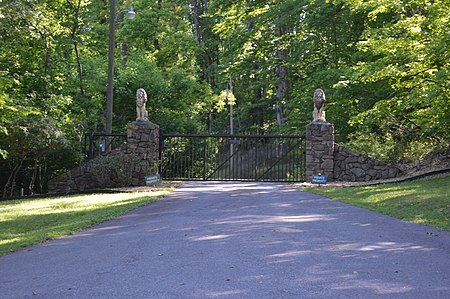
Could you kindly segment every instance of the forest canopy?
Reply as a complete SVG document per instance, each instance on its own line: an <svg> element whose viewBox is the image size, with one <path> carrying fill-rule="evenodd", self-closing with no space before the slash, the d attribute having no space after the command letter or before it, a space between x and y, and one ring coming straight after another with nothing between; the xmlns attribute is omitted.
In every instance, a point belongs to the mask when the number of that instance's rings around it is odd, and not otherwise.
<svg viewBox="0 0 450 299"><path fill-rule="evenodd" d="M113 132L125 132L127 122L135 118L135 92L142 87L147 91L149 118L166 132L187 133L229 133L229 105L233 103L234 133L303 133L311 119L313 91L317 88L325 90L327 120L335 124L336 141L375 157L392 162L419 160L433 151L449 147L450 109L449 91L450 67L450 2L445 0L200 0L116 0L117 12L134 7L135 19L117 18L116 26L113 123ZM0 166L3 195L13 194L19 186L31 193L45 191L47 179L83 162L83 139L88 130L105 132L106 87L108 63L108 35L110 15L110 0L0 0Z"/></svg>

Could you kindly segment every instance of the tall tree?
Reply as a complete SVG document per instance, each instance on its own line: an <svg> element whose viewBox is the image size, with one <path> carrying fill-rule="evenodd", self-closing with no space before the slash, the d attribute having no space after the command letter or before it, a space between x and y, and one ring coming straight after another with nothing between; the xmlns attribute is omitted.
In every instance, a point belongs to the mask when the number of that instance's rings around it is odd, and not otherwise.
<svg viewBox="0 0 450 299"><path fill-rule="evenodd" d="M429 3L413 0L406 0L401 2L381 1L367 1L363 5L352 3L353 12L366 15L368 24L358 45L358 53L360 60L354 67L357 72L353 75L356 79L354 86L372 86L366 96L375 100L372 105L354 117L351 123L355 126L354 145L368 144L372 154L380 152L392 159L401 159L407 157L417 159L437 146L449 146L449 135L441 129L449 126L448 70L450 53L448 49L448 32L450 28L446 11L449 7L448 1L436 1Z"/></svg>

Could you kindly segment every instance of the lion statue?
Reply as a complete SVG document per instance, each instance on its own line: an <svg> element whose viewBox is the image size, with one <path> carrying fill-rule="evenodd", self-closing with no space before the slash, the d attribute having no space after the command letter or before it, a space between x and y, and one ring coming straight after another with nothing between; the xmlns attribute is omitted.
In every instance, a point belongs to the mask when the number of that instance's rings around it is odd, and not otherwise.
<svg viewBox="0 0 450 299"><path fill-rule="evenodd" d="M323 106L325 102L325 95L323 90L319 88L315 90L313 98L314 105L313 116L313 121L321 121L326 122L325 115L324 107Z"/></svg>
<svg viewBox="0 0 450 299"><path fill-rule="evenodd" d="M136 108L137 116L136 121L148 121L148 113L146 110L147 95L146 91L142 88L139 88L136 93Z"/></svg>

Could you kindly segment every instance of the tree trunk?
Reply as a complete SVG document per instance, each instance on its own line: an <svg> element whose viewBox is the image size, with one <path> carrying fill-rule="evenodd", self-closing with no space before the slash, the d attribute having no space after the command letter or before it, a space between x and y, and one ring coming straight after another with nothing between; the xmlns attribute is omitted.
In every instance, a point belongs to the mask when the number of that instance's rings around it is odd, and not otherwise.
<svg viewBox="0 0 450 299"><path fill-rule="evenodd" d="M198 45L202 46L203 45L201 28L200 13L199 5L198 0L191 0L190 5L191 3L191 6L193 21L194 28L193 29Z"/></svg>
<svg viewBox="0 0 450 299"><path fill-rule="evenodd" d="M90 112L86 100L83 79L83 69L80 56L79 47L77 39L77 33L79 25L79 17L81 2L81 0L79 0L76 6L72 1L68 0L67 1L73 9L74 15L74 22L72 28L71 36L74 49L75 56L77 65L77 69L79 81L79 86L81 98L83 102L83 106L85 111L86 120L89 118Z"/></svg>
<svg viewBox="0 0 450 299"><path fill-rule="evenodd" d="M6 197L9 188L9 196L12 197L15 185L15 182L17 174L20 170L23 164L24 160L25 159L21 159L20 163L14 166L14 167L9 177L7 182L4 187L3 193L3 197Z"/></svg>
<svg viewBox="0 0 450 299"><path fill-rule="evenodd" d="M259 134L263 130L264 124L264 108L262 104L263 104L263 92L261 88L258 83L259 78L257 74L257 72L259 68L257 64L253 62L252 67L253 72L255 75L253 78L253 86L255 86L254 93L255 108L253 108L253 115L256 115L257 133Z"/></svg>
<svg viewBox="0 0 450 299"><path fill-rule="evenodd" d="M39 179L39 193L42 194L44 189L45 180L44 178L44 174L46 174L47 170L47 163L46 161L43 163L40 163L39 166L39 173L38 171ZM42 164L43 164L45 165L43 166Z"/></svg>
<svg viewBox="0 0 450 299"><path fill-rule="evenodd" d="M121 46L122 62L122 69L126 69L127 59L127 45L126 43L122 43Z"/></svg>
<svg viewBox="0 0 450 299"><path fill-rule="evenodd" d="M155 36L155 39L153 41L153 45L155 50L159 51L160 49L159 41ZM162 0L158 0L155 7L157 11L160 11L162 6ZM159 14L155 22L155 24L158 24L159 18Z"/></svg>
<svg viewBox="0 0 450 299"><path fill-rule="evenodd" d="M34 194L34 188L36 179L38 172L39 165L38 164L38 159L36 158L35 157L34 164L31 179L28 188L30 196Z"/></svg>
<svg viewBox="0 0 450 299"><path fill-rule="evenodd" d="M286 110L285 105L288 100L288 70L285 64L287 59L287 54L284 49L283 45L279 45L279 49L277 52L278 63L277 68L277 72L278 82L276 92L277 103L276 104L276 109L277 123L278 127L282 127L285 122ZM277 36L280 37L288 33L288 28L285 26L279 26L278 29Z"/></svg>

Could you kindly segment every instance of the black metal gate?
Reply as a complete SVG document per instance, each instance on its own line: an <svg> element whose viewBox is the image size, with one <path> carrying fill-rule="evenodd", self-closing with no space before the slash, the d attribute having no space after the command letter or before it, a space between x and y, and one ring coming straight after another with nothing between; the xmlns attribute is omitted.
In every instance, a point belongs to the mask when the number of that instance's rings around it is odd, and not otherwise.
<svg viewBox="0 0 450 299"><path fill-rule="evenodd" d="M300 135L239 135L163 134L161 145L161 167L160 171L163 179L178 180L240 180L263 181L305 181L305 137Z"/></svg>

